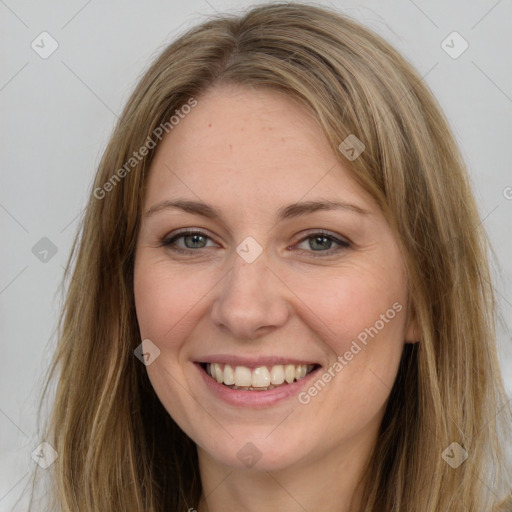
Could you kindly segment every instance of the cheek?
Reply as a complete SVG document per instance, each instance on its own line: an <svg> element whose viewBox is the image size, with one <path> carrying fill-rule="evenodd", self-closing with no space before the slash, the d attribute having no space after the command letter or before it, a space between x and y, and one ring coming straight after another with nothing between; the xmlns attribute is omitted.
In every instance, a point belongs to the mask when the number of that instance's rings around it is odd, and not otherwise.
<svg viewBox="0 0 512 512"><path fill-rule="evenodd" d="M364 343L365 333L369 337L381 336L391 340L397 339L402 343L405 326L405 315L407 292L404 274L387 272L388 278L384 278L382 273L376 272L373 268L348 269L335 275L328 275L321 279L315 281L315 287L308 286L306 282L297 280L297 294L303 297L308 297L305 301L304 316L307 309L324 325L323 331L325 340L329 340L329 345L339 354L349 349L350 341L358 338Z"/></svg>
<svg viewBox="0 0 512 512"><path fill-rule="evenodd" d="M351 437L380 421L384 412L386 402L395 380L403 348L407 294L397 282L386 287L376 286L374 278L368 281L360 278L329 280L330 285L326 289L330 291L323 300L318 293L310 297L311 312L306 313L307 307L302 310L303 319L307 313L310 319L319 315L324 322L317 332L321 336L322 342L329 350L329 362L319 375L317 380L299 396L299 402L314 411L320 424L325 425L324 437L335 439Z"/></svg>
<svg viewBox="0 0 512 512"><path fill-rule="evenodd" d="M316 281L314 289L297 279L297 295L308 298L300 314L304 318L308 318L309 325L316 324L318 333L329 352L329 363L323 374L330 392L319 394L319 401L336 402L345 410L356 411L367 420L385 401L395 379L404 344L407 292L405 274L398 270L383 272L376 264L343 270ZM323 389L321 383L316 388ZM317 391L311 390L313 396Z"/></svg>
<svg viewBox="0 0 512 512"><path fill-rule="evenodd" d="M140 329L141 337L152 339L160 346L169 348L174 345L179 345L179 341L189 329L193 328L193 319L200 307L200 301L208 292L212 285L206 279L198 279L197 274L192 271L188 272L178 272L163 261L147 257L136 261L134 272L134 290L136 311Z"/></svg>
<svg viewBox="0 0 512 512"><path fill-rule="evenodd" d="M197 324L201 298L207 294L209 284L203 279L199 279L196 272L178 272L161 259L145 254L136 261L134 269L134 289L136 313L140 332L141 340L150 339L160 351L158 356L146 369L152 387L162 404L183 429L190 431L193 422L187 419L189 411L189 395L184 389L186 377L182 363L187 359L189 348L185 342Z"/></svg>

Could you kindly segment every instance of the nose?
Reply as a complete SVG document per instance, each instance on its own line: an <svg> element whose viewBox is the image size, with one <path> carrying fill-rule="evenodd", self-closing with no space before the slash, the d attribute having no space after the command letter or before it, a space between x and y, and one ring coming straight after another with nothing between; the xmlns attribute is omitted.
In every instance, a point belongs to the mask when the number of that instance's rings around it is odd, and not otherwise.
<svg viewBox="0 0 512 512"><path fill-rule="evenodd" d="M232 269L219 284L221 289L212 306L211 317L215 325L229 332L230 337L246 341L255 339L285 325L290 313L290 306L286 296L286 288L268 267L263 253L258 259L251 263L244 261L238 254L234 254L234 263Z"/></svg>

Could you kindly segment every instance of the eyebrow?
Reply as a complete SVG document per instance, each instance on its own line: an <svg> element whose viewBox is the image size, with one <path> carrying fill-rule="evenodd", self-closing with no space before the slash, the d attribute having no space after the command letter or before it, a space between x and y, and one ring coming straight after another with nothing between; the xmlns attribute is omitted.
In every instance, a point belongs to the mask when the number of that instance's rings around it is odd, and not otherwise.
<svg viewBox="0 0 512 512"><path fill-rule="evenodd" d="M278 221L309 214L318 211L343 210L363 215L367 215L371 213L356 205L340 201L322 200L296 202L281 208L277 211L276 217ZM221 221L223 220L221 213L213 207L205 203L200 201L182 199L168 200L159 201L144 213L144 217L148 217L160 211L173 208L180 209L188 213L199 215L211 219Z"/></svg>

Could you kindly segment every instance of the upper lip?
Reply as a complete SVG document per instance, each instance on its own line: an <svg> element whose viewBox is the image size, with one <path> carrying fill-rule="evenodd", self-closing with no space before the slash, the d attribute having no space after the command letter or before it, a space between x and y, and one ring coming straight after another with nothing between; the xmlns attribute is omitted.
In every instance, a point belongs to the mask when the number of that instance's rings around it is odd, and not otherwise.
<svg viewBox="0 0 512 512"><path fill-rule="evenodd" d="M280 356L269 356L247 357L238 355L218 354L215 355L205 356L196 360L199 363L211 363L228 364L233 367L240 366L251 368L255 368L263 366L270 367L277 365L284 365L288 364L299 365L320 365L316 361L300 359L292 357Z"/></svg>

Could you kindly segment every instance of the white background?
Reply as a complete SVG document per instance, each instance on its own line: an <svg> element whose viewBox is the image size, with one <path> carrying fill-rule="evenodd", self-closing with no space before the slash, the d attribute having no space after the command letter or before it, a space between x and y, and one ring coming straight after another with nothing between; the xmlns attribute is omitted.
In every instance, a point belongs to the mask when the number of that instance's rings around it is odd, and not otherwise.
<svg viewBox="0 0 512 512"><path fill-rule="evenodd" d="M27 510L23 498L19 503L34 463L29 455L42 440L37 438L35 413L42 381L55 341L55 326L62 299L58 289L80 215L85 204L95 170L117 116L141 74L160 50L183 31L214 13L243 9L253 3L222 0L154 1L150 2L93 0L53 1L0 0L1 69L0 74L1 131L0 246L0 332L2 346L0 364L0 511ZM512 393L512 240L512 188L507 200L506 187L512 187L511 155L512 131L511 0L473 1L380 0L355 2L342 0L318 3L337 7L385 37L415 65L445 110L469 168L483 224L489 234L496 254L492 266L502 318L499 335L502 363L508 390ZM44 30L50 33L60 46L48 59L42 59L30 46ZM450 58L440 43L455 30L469 43L469 48L457 59ZM58 252L45 263L32 254L33 245L46 236L57 248Z"/></svg>

